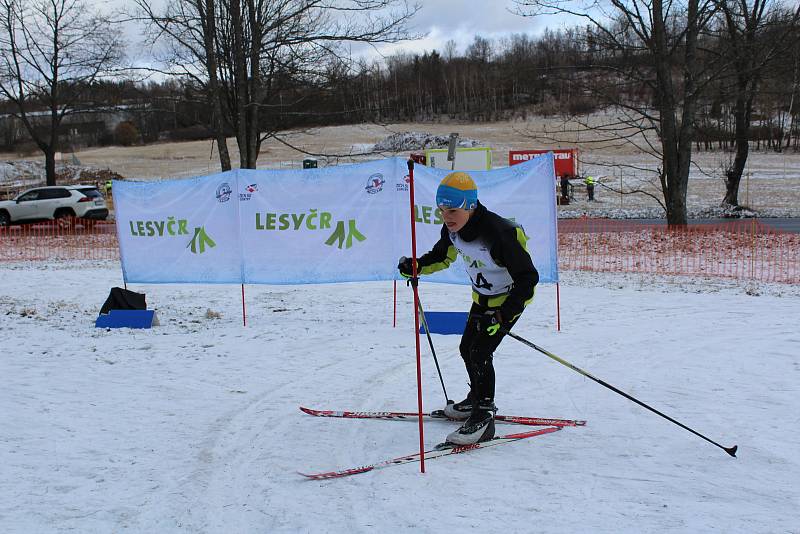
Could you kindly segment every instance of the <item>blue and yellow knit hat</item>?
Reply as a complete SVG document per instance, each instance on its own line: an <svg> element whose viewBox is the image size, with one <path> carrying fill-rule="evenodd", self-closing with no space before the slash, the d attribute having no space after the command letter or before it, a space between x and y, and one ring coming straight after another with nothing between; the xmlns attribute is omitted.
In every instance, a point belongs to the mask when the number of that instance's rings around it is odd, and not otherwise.
<svg viewBox="0 0 800 534"><path fill-rule="evenodd" d="M436 203L438 207L451 209L456 208L471 210L477 208L478 198L478 194L476 185L472 178L465 172L458 171L448 174L441 182L437 190L436 197Z"/></svg>

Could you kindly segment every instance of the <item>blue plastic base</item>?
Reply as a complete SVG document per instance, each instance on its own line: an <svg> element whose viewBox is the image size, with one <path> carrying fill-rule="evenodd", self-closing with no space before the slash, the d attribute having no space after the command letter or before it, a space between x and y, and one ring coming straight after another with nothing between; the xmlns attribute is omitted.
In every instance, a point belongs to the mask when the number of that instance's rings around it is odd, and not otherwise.
<svg viewBox="0 0 800 534"><path fill-rule="evenodd" d="M464 332L468 316L468 312L425 312L425 318L431 333L444 334L461 334ZM424 324L420 324L420 333L424 335L425 331Z"/></svg>
<svg viewBox="0 0 800 534"><path fill-rule="evenodd" d="M109 314L99 315L96 321L95 326L99 328L151 328L154 322L155 310L110 310Z"/></svg>

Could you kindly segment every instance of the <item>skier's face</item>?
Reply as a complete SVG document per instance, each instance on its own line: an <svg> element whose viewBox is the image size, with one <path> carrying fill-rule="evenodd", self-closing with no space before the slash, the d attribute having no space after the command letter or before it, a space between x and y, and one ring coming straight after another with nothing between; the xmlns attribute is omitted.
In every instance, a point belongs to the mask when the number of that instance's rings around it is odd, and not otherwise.
<svg viewBox="0 0 800 534"><path fill-rule="evenodd" d="M443 219L446 226L450 232L459 232L467 222L472 214L472 210L467 210L460 208L440 208L441 210Z"/></svg>

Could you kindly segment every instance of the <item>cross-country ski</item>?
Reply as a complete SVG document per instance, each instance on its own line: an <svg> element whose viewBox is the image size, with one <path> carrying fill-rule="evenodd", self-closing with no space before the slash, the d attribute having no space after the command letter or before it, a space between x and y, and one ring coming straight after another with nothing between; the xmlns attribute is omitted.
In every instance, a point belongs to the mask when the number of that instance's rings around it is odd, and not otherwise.
<svg viewBox="0 0 800 534"><path fill-rule="evenodd" d="M498 436L487 441L466 445L457 445L445 442L430 450L425 451L423 455L424 459L431 459L470 452L526 439L558 431L564 427L546 427L541 429ZM409 455L394 458L363 466L319 473L298 473L307 478L314 480L323 480L344 477L368 472L373 470L420 461L420 453L414 453Z"/></svg>
<svg viewBox="0 0 800 534"><path fill-rule="evenodd" d="M347 411L319 410L300 406L300 410L306 414L318 417L323 417L357 419L368 419L414 421L418 418L418 414L413 412L381 411ZM580 420L549 418L519 416L496 414L495 421L530 426L586 426L586 421ZM444 420L451 421L442 410L435 410L428 413L423 413L423 417L435 420Z"/></svg>

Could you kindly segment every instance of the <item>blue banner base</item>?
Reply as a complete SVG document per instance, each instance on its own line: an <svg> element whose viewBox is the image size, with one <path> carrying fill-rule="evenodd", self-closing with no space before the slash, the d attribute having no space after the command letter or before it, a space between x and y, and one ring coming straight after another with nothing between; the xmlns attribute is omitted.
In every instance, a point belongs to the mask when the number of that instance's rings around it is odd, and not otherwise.
<svg viewBox="0 0 800 534"><path fill-rule="evenodd" d="M98 328L150 328L154 325L158 325L154 310L110 310L109 314L100 314L97 319L95 325Z"/></svg>
<svg viewBox="0 0 800 534"><path fill-rule="evenodd" d="M444 334L444 335L453 334L463 334L467 322L468 312L424 312L425 318L431 333ZM425 328L424 323L420 325L420 333L425 334Z"/></svg>

